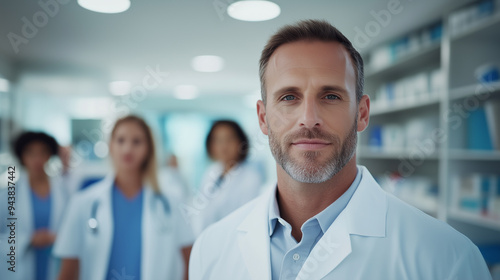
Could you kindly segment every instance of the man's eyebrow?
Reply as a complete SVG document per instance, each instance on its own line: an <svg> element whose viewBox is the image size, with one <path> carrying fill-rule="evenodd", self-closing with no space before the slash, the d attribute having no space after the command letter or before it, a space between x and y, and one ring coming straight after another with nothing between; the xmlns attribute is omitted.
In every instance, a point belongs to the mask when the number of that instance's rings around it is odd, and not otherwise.
<svg viewBox="0 0 500 280"><path fill-rule="evenodd" d="M327 86L323 86L321 89L322 92L331 91L337 92L344 95L348 95L348 93L346 89L340 86L333 86L329 85Z"/></svg>
<svg viewBox="0 0 500 280"><path fill-rule="evenodd" d="M281 88L278 90L274 92L273 91L273 96L277 97L288 92L299 92L301 88L292 86L287 86L282 88Z"/></svg>

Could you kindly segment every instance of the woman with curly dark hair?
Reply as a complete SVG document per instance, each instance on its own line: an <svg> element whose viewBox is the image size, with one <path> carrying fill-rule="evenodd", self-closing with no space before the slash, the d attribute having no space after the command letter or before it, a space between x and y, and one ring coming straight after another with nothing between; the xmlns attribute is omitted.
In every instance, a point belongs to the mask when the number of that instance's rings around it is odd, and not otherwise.
<svg viewBox="0 0 500 280"><path fill-rule="evenodd" d="M12 143L13 151L21 166L16 166L16 172L18 179L16 186L15 214L18 218L16 222L16 255L17 268L15 273L11 273L6 269L1 269L0 279L33 279L37 280L56 279L57 271L57 264L51 256L51 252L61 217L64 212L65 202L65 196L59 178L50 177L46 172L44 167L51 157L58 154L59 145L53 137L43 132L23 132ZM0 203L1 207L0 216L7 215L7 206L1 204L8 202L5 198ZM4 226L1 228L0 235L6 234ZM0 198L7 197L7 194L0 194ZM18 171L22 166L22 172ZM2 221L7 219L2 217Z"/></svg>

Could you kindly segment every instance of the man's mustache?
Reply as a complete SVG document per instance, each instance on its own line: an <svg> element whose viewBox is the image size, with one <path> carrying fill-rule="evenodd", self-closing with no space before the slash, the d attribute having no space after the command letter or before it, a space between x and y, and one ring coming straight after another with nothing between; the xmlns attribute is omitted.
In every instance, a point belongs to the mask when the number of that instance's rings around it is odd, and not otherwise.
<svg viewBox="0 0 500 280"><path fill-rule="evenodd" d="M339 137L335 135L327 133L316 127L315 127L311 129L305 128L303 128L298 131L285 136L284 139L285 143L291 144L292 143L296 140L301 139L318 139L326 141L332 143L339 143Z"/></svg>

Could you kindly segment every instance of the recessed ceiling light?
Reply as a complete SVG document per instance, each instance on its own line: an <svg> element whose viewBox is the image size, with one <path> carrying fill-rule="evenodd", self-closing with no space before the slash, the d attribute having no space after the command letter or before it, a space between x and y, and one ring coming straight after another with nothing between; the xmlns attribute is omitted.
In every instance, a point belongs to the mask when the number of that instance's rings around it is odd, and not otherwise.
<svg viewBox="0 0 500 280"><path fill-rule="evenodd" d="M224 66L224 61L221 57L213 55L204 55L200 56L197 56L193 58L191 64L194 70L201 72L217 72L222 70Z"/></svg>
<svg viewBox="0 0 500 280"><path fill-rule="evenodd" d="M109 83L109 90L113 95L120 96L128 94L130 92L131 86L130 82L126 81L115 81Z"/></svg>
<svg viewBox="0 0 500 280"><path fill-rule="evenodd" d="M129 9L130 5L130 0L77 0L78 4L82 7L89 10L96 12L103 13L120 13L125 11Z"/></svg>
<svg viewBox="0 0 500 280"><path fill-rule="evenodd" d="M238 20L247 21L264 21L276 18L278 16L279 16L281 11L279 6L275 3L270 1L256 0L247 0L235 2L228 6L227 11L228 15Z"/></svg>
<svg viewBox="0 0 500 280"><path fill-rule="evenodd" d="M183 99L185 100L192 99L196 98L199 94L198 89L196 86L192 85L179 85L175 87L174 92L174 96L178 99Z"/></svg>

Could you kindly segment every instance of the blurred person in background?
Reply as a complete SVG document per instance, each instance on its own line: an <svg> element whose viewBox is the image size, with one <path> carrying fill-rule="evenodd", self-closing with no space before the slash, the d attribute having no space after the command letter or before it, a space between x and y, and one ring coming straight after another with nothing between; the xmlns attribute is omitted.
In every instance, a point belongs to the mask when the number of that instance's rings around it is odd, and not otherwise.
<svg viewBox="0 0 500 280"><path fill-rule="evenodd" d="M191 196L191 192L179 169L177 157L172 154L167 157L164 165L159 170L159 175L158 175L162 192L182 202L186 202Z"/></svg>
<svg viewBox="0 0 500 280"><path fill-rule="evenodd" d="M162 193L157 180L156 170L155 148L151 131L143 119L135 116L128 116L118 120L113 128L109 146L115 174L110 174L103 180L75 194L70 203L68 212L63 222L53 253L62 258L62 265L59 279L99 280L104 279L133 279L138 280L181 279L184 265L184 278L187 279L187 263L193 238L191 230L181 216L175 199L168 198Z"/></svg>
<svg viewBox="0 0 500 280"><path fill-rule="evenodd" d="M214 123L211 128L206 139L206 149L209 156L214 162L207 170L203 176L198 196L207 201L197 215L194 215L194 221L193 226L196 235L199 235L204 229L228 215L230 213L259 195L263 181L263 176L247 159L249 148L248 139L243 130L236 122L229 120L219 120Z"/></svg>
<svg viewBox="0 0 500 280"><path fill-rule="evenodd" d="M15 244L6 242L10 229L6 226L2 225L0 229L0 242L1 250L0 279L17 279L22 280L29 279L42 280L57 279L57 260L51 256L52 248L66 204L66 200L64 188L59 177L50 177L46 172L45 166L51 157L58 154L59 148L58 144L52 136L42 132L24 132L13 141L13 151L22 167L22 171L16 165L15 174L19 179L16 184L14 211L17 218L15 231L16 235ZM8 193L6 188L0 191L0 216L3 224L9 216L8 209ZM9 271L6 256L11 245L15 246L16 256L16 263L15 272Z"/></svg>
<svg viewBox="0 0 500 280"><path fill-rule="evenodd" d="M74 162L72 162L72 156L73 151L71 146L60 146L59 148L58 155L61 161L60 175L61 179L62 185L64 185L64 189L66 197L69 200L74 193L78 191L80 182L75 174L74 169L75 169Z"/></svg>

